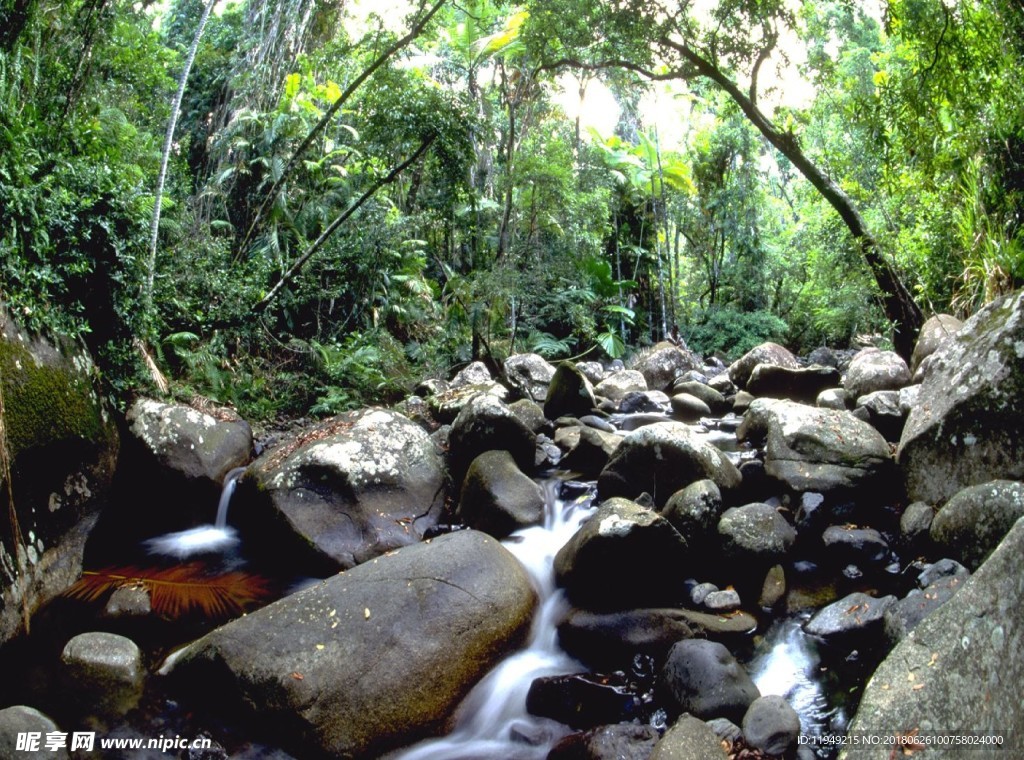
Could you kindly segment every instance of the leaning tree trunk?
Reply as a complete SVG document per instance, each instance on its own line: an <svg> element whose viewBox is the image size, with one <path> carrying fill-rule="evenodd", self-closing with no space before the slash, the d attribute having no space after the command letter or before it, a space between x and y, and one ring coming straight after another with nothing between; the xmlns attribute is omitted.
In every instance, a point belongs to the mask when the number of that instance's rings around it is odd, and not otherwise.
<svg viewBox="0 0 1024 760"><path fill-rule="evenodd" d="M162 203L162 198L173 140L189 73L194 62L198 47L208 19L216 0L208 0L199 21L183 68L179 78L177 91L173 102L164 142L160 169L158 176L150 234L150 244L143 298L144 322L152 320L153 295L159 227Z"/></svg>

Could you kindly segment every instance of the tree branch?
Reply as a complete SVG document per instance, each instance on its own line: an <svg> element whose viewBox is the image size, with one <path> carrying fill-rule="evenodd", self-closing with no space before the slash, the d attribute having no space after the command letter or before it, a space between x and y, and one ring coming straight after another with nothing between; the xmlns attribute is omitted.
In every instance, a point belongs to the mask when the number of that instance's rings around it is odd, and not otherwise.
<svg viewBox="0 0 1024 760"><path fill-rule="evenodd" d="M264 311L290 281L294 278L313 255L322 247L335 231L381 188L392 182L407 168L418 160L437 138L433 134L424 139L414 154L392 169L388 174L371 185L361 196L333 221L281 277L264 298L252 307L251 311L257 313Z"/></svg>

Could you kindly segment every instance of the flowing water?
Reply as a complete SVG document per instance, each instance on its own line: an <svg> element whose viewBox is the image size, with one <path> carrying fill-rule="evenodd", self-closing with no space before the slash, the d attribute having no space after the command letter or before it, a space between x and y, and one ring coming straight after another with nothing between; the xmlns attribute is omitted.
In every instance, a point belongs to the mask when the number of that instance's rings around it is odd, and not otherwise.
<svg viewBox="0 0 1024 760"><path fill-rule="evenodd" d="M591 492L569 502L558 498L559 481L544 482L546 498L544 524L516 531L502 543L520 560L530 575L539 595L539 611L535 618L528 645L502 662L472 690L461 706L454 732L443 738L423 742L400 754L401 760L468 760L488 757L509 760L542 760L553 744L571 730L552 720L531 716L526 709L527 691L535 678L580 672L586 669L560 649L557 640L557 625L568 608L563 593L555 588L553 565L554 556L593 511Z"/></svg>
<svg viewBox="0 0 1024 760"><path fill-rule="evenodd" d="M235 530L227 525L228 509L238 481L245 472L245 466L230 470L225 476L214 524L198 526L187 530L171 533L147 540L144 545L150 554L167 556L183 559L194 555L226 552L236 547L239 541Z"/></svg>

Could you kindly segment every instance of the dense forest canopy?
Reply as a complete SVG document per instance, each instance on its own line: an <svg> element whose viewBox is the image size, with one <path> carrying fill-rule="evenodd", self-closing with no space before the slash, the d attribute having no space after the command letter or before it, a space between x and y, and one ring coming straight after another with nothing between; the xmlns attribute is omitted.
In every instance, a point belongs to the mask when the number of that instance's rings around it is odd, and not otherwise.
<svg viewBox="0 0 1024 760"><path fill-rule="evenodd" d="M733 356L768 338L798 349L847 345L859 334L881 333L905 352L923 315L944 310L963 314L1024 283L1024 3L1020 0L699 0L528 0L519 4L482 0L381 4L295 0L128 2L121 0L0 0L0 291L7 308L23 323L82 337L100 361L116 397L152 382L140 357L151 356L182 392L200 392L255 417L335 411L404 393L411 381L476 357L499 359L515 351L614 359L631 347L678 335L697 351Z"/></svg>

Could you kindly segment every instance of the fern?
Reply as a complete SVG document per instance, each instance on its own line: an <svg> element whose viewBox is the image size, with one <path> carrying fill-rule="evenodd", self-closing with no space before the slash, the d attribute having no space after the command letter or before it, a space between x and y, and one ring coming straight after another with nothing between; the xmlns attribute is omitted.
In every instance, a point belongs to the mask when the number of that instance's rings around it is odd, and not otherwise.
<svg viewBox="0 0 1024 760"><path fill-rule="evenodd" d="M82 577L64 592L65 596L89 603L97 603L120 587L144 587L149 594L152 610L158 615L170 619L178 619L195 612L208 618L222 619L240 615L249 608L266 600L271 593L269 580L258 575L237 571L216 575L205 575L202 563L188 563L167 568L108 567L93 571L83 571Z"/></svg>

